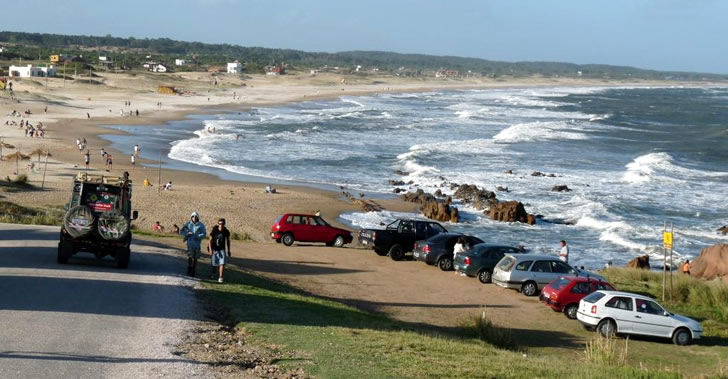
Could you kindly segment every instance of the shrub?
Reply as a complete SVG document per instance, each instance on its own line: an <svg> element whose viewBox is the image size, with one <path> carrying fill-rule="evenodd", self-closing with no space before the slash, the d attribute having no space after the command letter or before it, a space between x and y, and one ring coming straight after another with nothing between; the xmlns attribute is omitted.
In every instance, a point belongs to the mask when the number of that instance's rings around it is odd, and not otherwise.
<svg viewBox="0 0 728 379"><path fill-rule="evenodd" d="M28 180L27 175L23 174L21 174L17 176L12 180L12 183L17 184L26 184Z"/></svg>
<svg viewBox="0 0 728 379"><path fill-rule="evenodd" d="M625 339L625 345L624 350L620 349L616 338L604 338L600 336L595 336L588 340L585 345L585 353L586 361L589 363L600 366L620 366L625 365L629 339Z"/></svg>
<svg viewBox="0 0 728 379"><path fill-rule="evenodd" d="M231 237L229 237L233 240L250 241L252 241L252 237L246 232L240 233L234 231L232 232L231 233Z"/></svg>
<svg viewBox="0 0 728 379"><path fill-rule="evenodd" d="M470 328L480 340L501 348L510 350L514 350L518 347L510 329L502 328L495 325L486 316L485 310L480 317L474 317L471 322Z"/></svg>

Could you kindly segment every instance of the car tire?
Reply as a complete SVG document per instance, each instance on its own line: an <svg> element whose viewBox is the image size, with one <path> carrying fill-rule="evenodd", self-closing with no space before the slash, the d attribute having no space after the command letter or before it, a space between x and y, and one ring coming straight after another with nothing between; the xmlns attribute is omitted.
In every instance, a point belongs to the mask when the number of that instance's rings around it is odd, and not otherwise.
<svg viewBox="0 0 728 379"><path fill-rule="evenodd" d="M443 256L438 260L437 265L440 270L445 271L451 271L453 268L453 262L452 258L445 256Z"/></svg>
<svg viewBox="0 0 728 379"><path fill-rule="evenodd" d="M576 304L569 304L564 308L563 312L566 317L573 320L577 318L578 305Z"/></svg>
<svg viewBox="0 0 728 379"><path fill-rule="evenodd" d="M613 338L616 334L617 328L615 323L611 319L607 319L599 322L597 326L597 330L601 336L607 338Z"/></svg>
<svg viewBox="0 0 728 379"><path fill-rule="evenodd" d="M488 270L481 270L478 274L477 276L479 281L484 284L491 283L492 281L492 273Z"/></svg>
<svg viewBox="0 0 728 379"><path fill-rule="evenodd" d="M692 336L689 330L683 327L684 328L679 328L674 332L672 340L675 345L683 346L692 344Z"/></svg>
<svg viewBox="0 0 728 379"><path fill-rule="evenodd" d="M67 264L70 256L73 254L73 247L71 243L67 242L59 242L58 246L57 255L57 263L62 264Z"/></svg>
<svg viewBox="0 0 728 379"><path fill-rule="evenodd" d="M404 249L398 244L394 244L389 250L389 255L392 260L397 261L402 260L404 257Z"/></svg>
<svg viewBox="0 0 728 379"><path fill-rule="evenodd" d="M294 237L292 233L287 233L283 235L281 239L282 243L286 246L291 246L294 242L295 241Z"/></svg>
<svg viewBox="0 0 728 379"><path fill-rule="evenodd" d="M528 281L522 284L521 291L525 296L534 296L536 295L538 291L538 287L536 283L532 281Z"/></svg>
<svg viewBox="0 0 728 379"><path fill-rule="evenodd" d="M374 250L377 255L381 256L385 256L389 253L387 251L381 250Z"/></svg>
<svg viewBox="0 0 728 379"><path fill-rule="evenodd" d="M345 240L343 236L342 235L338 235L331 244L335 247L343 247L345 243Z"/></svg>
<svg viewBox="0 0 728 379"><path fill-rule="evenodd" d="M129 264L130 258L130 249L126 248L119 248L116 253L116 257L117 268L122 269L127 269Z"/></svg>

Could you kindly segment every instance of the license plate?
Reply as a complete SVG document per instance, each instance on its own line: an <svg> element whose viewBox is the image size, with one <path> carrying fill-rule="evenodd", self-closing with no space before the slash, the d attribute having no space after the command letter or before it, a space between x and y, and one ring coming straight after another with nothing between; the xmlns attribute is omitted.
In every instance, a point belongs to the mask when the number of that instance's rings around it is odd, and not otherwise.
<svg viewBox="0 0 728 379"><path fill-rule="evenodd" d="M83 226L88 226L88 221L87 219L73 218L72 221L72 223Z"/></svg>
<svg viewBox="0 0 728 379"><path fill-rule="evenodd" d="M363 246L364 245L368 245L368 241L367 240L363 240L365 241L362 241Z"/></svg>
<svg viewBox="0 0 728 379"><path fill-rule="evenodd" d="M420 254L418 252L414 252L413 254L415 258L419 258Z"/></svg>

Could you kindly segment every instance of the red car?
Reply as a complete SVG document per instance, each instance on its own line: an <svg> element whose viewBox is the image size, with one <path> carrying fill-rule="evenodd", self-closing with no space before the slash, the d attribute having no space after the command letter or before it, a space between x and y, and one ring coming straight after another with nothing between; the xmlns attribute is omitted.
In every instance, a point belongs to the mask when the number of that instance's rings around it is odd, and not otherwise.
<svg viewBox="0 0 728 379"><path fill-rule="evenodd" d="M557 279L545 286L541 292L540 299L555 311L564 313L569 319L576 319L578 307L580 300L592 292L599 290L616 290L609 282L583 276L565 276Z"/></svg>
<svg viewBox="0 0 728 379"><path fill-rule="evenodd" d="M271 237L280 243L281 242L287 246L291 246L295 241L306 242L320 242L324 243L328 246L342 247L344 244L351 243L353 239L352 233L346 230L334 227L329 224L319 216L302 214L294 214L290 213L279 216L271 228Z"/></svg>

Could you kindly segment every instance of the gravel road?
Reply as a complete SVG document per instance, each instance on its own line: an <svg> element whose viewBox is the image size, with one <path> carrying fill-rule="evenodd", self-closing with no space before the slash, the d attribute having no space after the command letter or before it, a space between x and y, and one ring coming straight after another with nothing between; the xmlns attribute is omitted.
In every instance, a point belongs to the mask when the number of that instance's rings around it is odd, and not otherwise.
<svg viewBox="0 0 728 379"><path fill-rule="evenodd" d="M60 228L52 227L0 224L0 378L88 378L213 377L208 366L174 354L174 350L181 336L193 329L204 315L192 291L196 282L183 277L186 262L174 257L180 253L153 242L135 240L132 246L132 257L128 271L118 269L110 258L99 260L89 254L80 254L73 257L68 265L56 264L56 248Z"/></svg>

